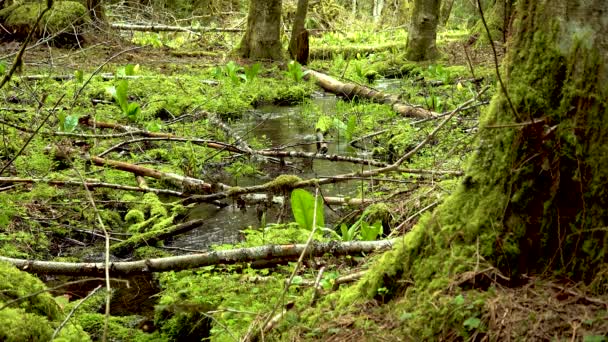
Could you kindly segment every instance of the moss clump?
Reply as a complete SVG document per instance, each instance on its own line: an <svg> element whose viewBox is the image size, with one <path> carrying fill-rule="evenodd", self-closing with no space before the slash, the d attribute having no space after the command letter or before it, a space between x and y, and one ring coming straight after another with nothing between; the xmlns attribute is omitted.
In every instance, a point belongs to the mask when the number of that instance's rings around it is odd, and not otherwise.
<svg viewBox="0 0 608 342"><path fill-rule="evenodd" d="M63 318L61 311L58 305L48 292L43 292L37 295L16 302L0 311L0 340L9 342L32 341L48 341ZM0 307L12 300L22 298L45 289L45 285L37 278L25 272L19 270L12 265L0 262L0 299ZM78 325L68 324L63 329L58 336L57 341L91 341Z"/></svg>
<svg viewBox="0 0 608 342"><path fill-rule="evenodd" d="M145 215L141 210L137 209L131 209L125 216L125 222L128 224L133 225L139 223L141 223L145 221Z"/></svg>
<svg viewBox="0 0 608 342"><path fill-rule="evenodd" d="M12 32L10 38L17 39L23 39L33 29L36 37L41 37L44 35L50 35L55 36L54 40L57 42L68 43L74 43L80 39L79 35L83 28L89 21L87 10L83 5L78 2L72 1L55 1L51 10L47 12L39 23L37 27L33 27L40 12L45 8L46 4L38 2L34 3L16 4L8 7L0 11L0 20L7 29Z"/></svg>
<svg viewBox="0 0 608 342"><path fill-rule="evenodd" d="M158 333L146 333L138 329L138 325L142 321L142 317L136 316L114 317L112 315L109 319L108 336L108 341L166 341L166 339L160 337ZM77 321L87 333L89 333L93 340L101 340L103 334L105 317L103 314L93 313L84 313L76 316Z"/></svg>
<svg viewBox="0 0 608 342"><path fill-rule="evenodd" d="M28 295L45 289L45 285L37 278L25 272L19 270L12 265L0 261L0 273L2 277L0 281L0 302L5 303L11 300L23 297ZM42 316L52 320L60 319L61 313L59 307L52 297L48 293L44 292L36 296L31 297L13 304L9 307L16 308L21 308L26 312Z"/></svg>
<svg viewBox="0 0 608 342"><path fill-rule="evenodd" d="M300 177L293 175L280 175L273 180L269 182L264 184L270 191L280 191L291 190L295 184L302 181Z"/></svg>

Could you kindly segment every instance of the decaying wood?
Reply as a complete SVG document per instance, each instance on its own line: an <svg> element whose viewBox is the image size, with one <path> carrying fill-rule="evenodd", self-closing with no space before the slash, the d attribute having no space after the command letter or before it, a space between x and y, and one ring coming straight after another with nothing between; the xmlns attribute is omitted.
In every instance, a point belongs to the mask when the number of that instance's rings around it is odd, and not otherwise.
<svg viewBox="0 0 608 342"><path fill-rule="evenodd" d="M141 234L138 234L110 247L110 252L116 256L121 257L140 247L148 245L154 246L158 242L177 235L185 233L201 226L206 221L203 219L197 219L162 229L157 231L153 231Z"/></svg>
<svg viewBox="0 0 608 342"><path fill-rule="evenodd" d="M402 103L397 95L386 94L381 92L364 86L341 82L330 76L313 70L309 70L307 77L313 77L319 86L328 91L351 100L357 97L371 100L378 103L390 105L395 112L403 116L423 119L435 117L440 114L421 108Z"/></svg>
<svg viewBox="0 0 608 342"><path fill-rule="evenodd" d="M126 191L143 192L149 192L157 194L167 195L181 197L190 196L179 191L165 189L147 188L111 183L100 182L99 180L93 179L86 179L85 184L89 189L98 188L108 188ZM42 183L51 185L83 187L83 182L76 180L56 180L36 178L3 177L0 177L0 184L29 184Z"/></svg>
<svg viewBox="0 0 608 342"><path fill-rule="evenodd" d="M231 250L215 251L205 253L125 262L110 262L110 275L114 277L157 272L176 271L197 268L210 265L229 264L276 258L283 259L297 259L306 246L302 244L290 245L272 245ZM0 257L0 261L11 263L23 271L36 274L56 274L76 276L104 276L104 263L76 263L28 260L4 257ZM369 253L390 248L397 240L382 240L380 241L367 241L314 243L307 248L307 255L314 256L322 256L328 252L333 256L356 255L363 253Z"/></svg>

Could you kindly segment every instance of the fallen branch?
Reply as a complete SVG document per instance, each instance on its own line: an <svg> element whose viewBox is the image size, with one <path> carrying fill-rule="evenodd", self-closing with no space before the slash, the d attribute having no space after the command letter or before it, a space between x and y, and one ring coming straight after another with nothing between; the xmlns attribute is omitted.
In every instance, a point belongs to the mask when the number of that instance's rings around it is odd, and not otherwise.
<svg viewBox="0 0 608 342"><path fill-rule="evenodd" d="M191 27L173 26L157 24L150 24L146 25L140 24L112 23L110 25L111 28L121 30L137 31L148 32L180 32L195 33L199 34L205 32L224 32L237 33L244 32L244 29L236 28L227 28L205 27Z"/></svg>
<svg viewBox="0 0 608 342"><path fill-rule="evenodd" d="M85 184L89 188L108 188L127 191L142 192L149 192L157 194L167 195L181 197L190 196L179 191L164 189L148 188L144 188L119 184L101 182L93 179L87 179ZM32 184L41 183L50 185L69 186L76 186L81 187L83 186L82 182L73 180L56 180L36 178L1 177L0 178L0 184Z"/></svg>
<svg viewBox="0 0 608 342"><path fill-rule="evenodd" d="M111 275L116 277L157 272L177 271L212 265L241 263L274 258L289 259L297 259L305 248L305 244L295 245L272 245L240 249L208 252L207 253L142 260L127 262L111 262L109 266ZM11 263L23 271L36 274L56 274L76 276L102 276L104 272L104 263L76 263L28 260L4 257L0 256L0 261ZM369 253L385 249L391 248L395 240L383 240L379 241L369 241L313 243L307 250L307 255L314 256L322 256L328 252L333 256L356 255L363 253Z"/></svg>
<svg viewBox="0 0 608 342"><path fill-rule="evenodd" d="M421 108L401 103L400 98L396 95L386 94L367 87L354 84L344 83L328 75L309 69L307 76L315 78L317 84L324 89L337 95L342 96L348 99L352 99L358 97L371 100L378 103L390 105L395 112L403 116L423 119L435 117L440 114Z"/></svg>
<svg viewBox="0 0 608 342"><path fill-rule="evenodd" d="M118 170L129 172L136 175L149 177L161 180L165 180L179 187L182 187L187 192L193 193L210 192L212 188L212 185L196 178L189 177L167 172L164 172L134 164L108 159L93 156L88 159L96 165L108 167Z"/></svg>

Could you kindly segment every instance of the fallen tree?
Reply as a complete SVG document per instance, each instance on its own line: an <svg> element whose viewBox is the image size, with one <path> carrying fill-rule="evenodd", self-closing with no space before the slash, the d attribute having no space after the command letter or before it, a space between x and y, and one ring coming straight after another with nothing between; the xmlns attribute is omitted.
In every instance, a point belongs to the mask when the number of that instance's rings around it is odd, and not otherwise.
<svg viewBox="0 0 608 342"><path fill-rule="evenodd" d="M215 251L205 253L125 262L113 262L109 263L110 276L115 277L158 272L176 271L197 268L211 265L240 263L272 259L291 260L297 259L304 251L310 256L322 256L328 252L333 256L355 255L374 252L392 247L395 240L382 240L378 241L332 242L314 243L307 247L305 244L279 245L271 245L231 250ZM98 263L76 263L28 260L4 257L0 257L0 261L11 263L23 271L36 274L55 274L59 275L103 277L105 265L102 261Z"/></svg>
<svg viewBox="0 0 608 342"><path fill-rule="evenodd" d="M403 116L423 119L438 117L440 114L423 108L402 103L397 95L388 94L360 85L349 83L343 83L328 75L309 69L306 77L313 77L318 85L327 91L351 100L357 97L371 100L377 103L390 105L395 112Z"/></svg>

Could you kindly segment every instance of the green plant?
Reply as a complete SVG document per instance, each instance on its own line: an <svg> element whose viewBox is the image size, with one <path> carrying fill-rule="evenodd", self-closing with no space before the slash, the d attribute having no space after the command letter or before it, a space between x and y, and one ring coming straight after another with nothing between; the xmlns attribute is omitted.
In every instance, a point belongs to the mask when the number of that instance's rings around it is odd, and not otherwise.
<svg viewBox="0 0 608 342"><path fill-rule="evenodd" d="M311 71L308 70L304 71L301 65L296 61L290 61L288 64L287 76L291 78L296 82L301 82L306 75Z"/></svg>
<svg viewBox="0 0 608 342"><path fill-rule="evenodd" d="M382 223L380 220L376 221L371 225L364 221L361 221L361 230L360 232L361 240L368 241L375 241L381 234L383 230Z"/></svg>
<svg viewBox="0 0 608 342"><path fill-rule="evenodd" d="M112 86L105 88L115 100L123 112L129 120L134 121L140 116L141 110L139 104L133 102L129 103L127 95L128 88L128 84L127 80L119 80L116 86Z"/></svg>
<svg viewBox="0 0 608 342"><path fill-rule="evenodd" d="M307 191L302 189L294 189L291 194L291 204L294 217L296 221L301 228L311 230L314 228L313 221L315 222L317 227L324 227L324 210L323 201L320 197L316 199L316 212L315 209L315 197Z"/></svg>
<svg viewBox="0 0 608 342"><path fill-rule="evenodd" d="M77 115L66 115L63 111L58 114L58 118L61 132L73 132L77 126L78 124L78 120L79 116Z"/></svg>
<svg viewBox="0 0 608 342"><path fill-rule="evenodd" d="M259 73L261 69L261 65L260 63L256 63L244 68L244 75L240 75L240 77L244 79L247 83L250 83L254 81Z"/></svg>

